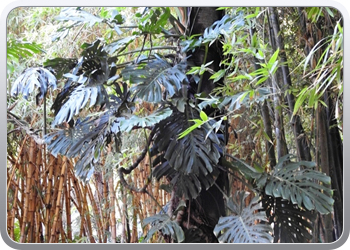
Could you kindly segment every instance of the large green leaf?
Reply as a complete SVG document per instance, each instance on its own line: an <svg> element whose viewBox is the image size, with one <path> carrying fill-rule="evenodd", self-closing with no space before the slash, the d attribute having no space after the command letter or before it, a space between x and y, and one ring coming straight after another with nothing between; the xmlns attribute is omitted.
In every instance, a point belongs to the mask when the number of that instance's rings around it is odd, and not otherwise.
<svg viewBox="0 0 350 250"><path fill-rule="evenodd" d="M165 176L170 180L170 184L175 187L175 192L178 197L184 197L188 199L196 198L202 190L210 188L219 174L219 161L221 150L223 143L218 137L210 128L208 124L206 124L187 135L181 139L177 139L179 133L185 130L190 126L186 114L178 111L173 111L172 115L160 122L155 127L156 133L154 139L154 145L151 151L153 156L157 156L153 163L154 167L152 174L158 179ZM193 114L192 118L199 117L199 113L186 106L186 110Z"/></svg>
<svg viewBox="0 0 350 250"><path fill-rule="evenodd" d="M74 128L63 129L51 133L45 136L45 141L47 144L47 148L56 158L57 154L65 155L70 158L72 157L81 156L75 166L78 176L84 179L91 167L89 165L94 158L95 154L99 152L99 148L103 145L107 137L107 133L109 132L108 127L109 115L106 113L105 115L92 119L87 118L82 121L77 121Z"/></svg>
<svg viewBox="0 0 350 250"><path fill-rule="evenodd" d="M12 73L15 69L15 65L19 63L20 58L29 58L36 54L43 52L44 52L41 47L41 46L34 43L30 43L25 41L16 41L13 39L8 39L7 42L7 69L9 73Z"/></svg>
<svg viewBox="0 0 350 250"><path fill-rule="evenodd" d="M53 58L55 59L50 59L46 60L43 64L43 66L47 68L51 68L55 71L55 75L57 79L61 79L64 74L72 70L77 65L78 61L77 59L73 58Z"/></svg>
<svg viewBox="0 0 350 250"><path fill-rule="evenodd" d="M241 160L236 157L230 155L230 158L234 161L226 161L226 164L230 164L232 166L228 166L232 169L232 168L236 168L242 173L243 173L246 178L258 178L263 174L256 169L245 162Z"/></svg>
<svg viewBox="0 0 350 250"><path fill-rule="evenodd" d="M102 51L102 46L100 46L100 40L97 40L91 44L84 43L82 47L84 49L81 54L81 58L77 62L71 73L65 73L64 75L67 79L64 88L57 97L52 107L55 111L56 116L52 126L59 124L65 121L68 122L72 119L73 115L78 115L81 109L85 107L90 100L90 107L95 106L102 106L108 102L108 95L103 85L107 82L109 78L114 76L115 70L112 64L110 67L107 62L107 56L106 52ZM47 63L58 66L56 63L51 61Z"/></svg>
<svg viewBox="0 0 350 250"><path fill-rule="evenodd" d="M101 148L110 142L112 136L114 136L117 144L120 130L120 122L126 118L122 115L129 116L132 111L132 105L129 105L126 98L128 97L126 85L124 85L123 93L121 89L117 89L118 96L114 98L117 102L110 103L110 108L101 114L96 114L81 121L78 119L73 126L63 129L59 129L45 136L45 143L47 144L47 148L55 157L59 154L64 155L71 158L79 156L79 160L75 163L75 168L78 176L83 179L86 179L94 168L93 164L98 161L100 154Z"/></svg>
<svg viewBox="0 0 350 250"><path fill-rule="evenodd" d="M232 243L272 243L272 229L270 225L261 223L264 221L267 221L266 214L262 211L260 211L262 207L258 201L259 197L257 196L252 199L248 206L245 206L245 200L250 193L242 191L236 193L234 197L230 197L228 201L227 200L229 209L233 212L233 214L225 217L221 217L218 223L214 229L214 233L218 238L219 242Z"/></svg>
<svg viewBox="0 0 350 250"><path fill-rule="evenodd" d="M287 243L306 243L313 239L312 233L313 227L313 223L316 217L316 213L299 208L297 205L293 205L290 201L279 198L275 198L271 196L264 195L262 201L262 205L265 211L270 223L274 223L274 242Z"/></svg>
<svg viewBox="0 0 350 250"><path fill-rule="evenodd" d="M247 106L251 104L251 103L260 102L264 101L270 94L270 92L268 88L263 87L252 90L250 90L239 93L232 96L228 96L224 98L222 102L218 105L218 108L221 109L226 106L228 106L228 110L232 111L237 110L241 108L241 106Z"/></svg>
<svg viewBox="0 0 350 250"><path fill-rule="evenodd" d="M259 88L245 91L244 91L231 96L219 97L214 96L210 96L210 98L198 98L203 101L198 105L200 109L203 109L207 107L207 106L211 106L215 108L223 109L225 106L230 111L238 110L239 109L243 106L248 106L252 104L253 103L258 103L264 101L271 94L268 88L262 87Z"/></svg>
<svg viewBox="0 0 350 250"><path fill-rule="evenodd" d="M37 95L37 105L41 99L45 96L49 88L56 89L56 83L57 81L54 75L47 69L40 67L36 67L34 68L28 68L17 78L12 87L11 92L12 95L16 96L21 93L27 101L29 95L34 91L35 87L39 88L39 92Z"/></svg>
<svg viewBox="0 0 350 250"><path fill-rule="evenodd" d="M142 15L138 13L135 16L139 19L139 23L138 27L140 31L140 33L145 34L160 34L161 32L169 21L170 16L171 18L170 8L168 7L153 7L151 8L146 8L146 9Z"/></svg>
<svg viewBox="0 0 350 250"><path fill-rule="evenodd" d="M184 174L178 171L173 169L169 164L164 158L163 161L156 165L153 171L152 170L152 174L158 181L161 177L165 176L170 180L170 184L173 189L174 186L175 195L178 197L184 198L187 200L189 200L197 198L199 194L203 189L207 190L212 186L219 173L218 169L215 169L211 174L205 175L201 174L197 175L193 174ZM164 157L163 153L160 157Z"/></svg>
<svg viewBox="0 0 350 250"><path fill-rule="evenodd" d="M203 34L203 42L205 43L210 42L211 45L215 40L219 38L220 35L226 35L236 29L240 27L244 24L244 18L242 14L239 15L235 16L225 15L222 19L217 21L213 23L210 27L206 28Z"/></svg>
<svg viewBox="0 0 350 250"><path fill-rule="evenodd" d="M172 114L172 110L169 108L164 108L166 109L162 109L158 110L152 114L142 117L134 115L128 119L122 120L120 126L120 130L123 131L129 132L135 127L140 127L144 128L146 127L150 127L158 123L168 117Z"/></svg>
<svg viewBox="0 0 350 250"><path fill-rule="evenodd" d="M149 241L156 232L160 231L163 235L166 235L171 236L177 243L184 241L184 233L181 227L166 214L156 214L156 215L146 218L143 221L143 226L146 226L147 224L151 224L152 226L150 230L148 232L143 241L144 242L145 242Z"/></svg>
<svg viewBox="0 0 350 250"><path fill-rule="evenodd" d="M135 40L138 36L134 35L132 36L121 38L109 44L104 47L104 51L111 55L115 53L116 51L119 53L125 49L129 44Z"/></svg>
<svg viewBox="0 0 350 250"><path fill-rule="evenodd" d="M64 8L61 12L55 19L61 21L73 21L83 23L89 23L89 26L92 26L97 23L102 22L103 19L94 15L91 14L85 11L80 8Z"/></svg>
<svg viewBox="0 0 350 250"><path fill-rule="evenodd" d="M57 30L56 34L52 37L52 41L58 40L67 36L70 30L71 29L78 26L87 24L91 27L99 23L106 23L116 31L121 36L122 32L118 26L124 22L123 16L116 11L115 10L112 14L111 18L107 19L99 17L101 16L94 15L84 10L80 7L69 7L63 9L60 14L56 18L56 20L60 21L65 24Z"/></svg>
<svg viewBox="0 0 350 250"><path fill-rule="evenodd" d="M158 150L165 152L164 158L169 161L170 166L174 168L174 170L181 172L186 175L191 173L197 175L201 174L206 175L214 170L219 160L220 154L219 152L221 144L216 134L212 131L208 134L210 128L208 124L204 124L201 128L196 129L181 139L177 139L179 134L189 128L190 126L188 119L185 113L178 112L174 112L171 116L158 124L156 128L157 133L156 134L155 143L158 147ZM187 113L192 113L190 119L199 118L199 113L195 114L195 110L192 110Z"/></svg>
<svg viewBox="0 0 350 250"><path fill-rule="evenodd" d="M72 92L66 102L61 107L52 124L54 126L61 123L65 121L68 122L73 118L73 115L78 115L81 109L85 107L89 100L90 102L89 108L95 105L99 105L101 106L108 101L108 96L106 91L103 86L92 86L78 85Z"/></svg>
<svg viewBox="0 0 350 250"><path fill-rule="evenodd" d="M309 162L305 161L295 162L290 161L293 155L287 155L280 158L277 166L269 173L265 173L256 181L260 187L264 187L266 194L278 198L280 197L309 210L313 210L315 209L322 214L332 213L334 201L332 197L333 191L329 188L331 180L330 177L320 172L313 169L316 165L314 162Z"/></svg>
<svg viewBox="0 0 350 250"><path fill-rule="evenodd" d="M131 84L136 84L131 90L136 92L136 95L140 98L148 102L159 103L162 99L162 87L164 87L166 91L169 95L171 97L175 94L180 90L182 86L182 82L187 80L186 75L184 72L186 65L181 63L174 66L171 66L169 63L157 56L154 60L149 61L140 63L141 64L127 66L121 73L124 80L129 80Z"/></svg>

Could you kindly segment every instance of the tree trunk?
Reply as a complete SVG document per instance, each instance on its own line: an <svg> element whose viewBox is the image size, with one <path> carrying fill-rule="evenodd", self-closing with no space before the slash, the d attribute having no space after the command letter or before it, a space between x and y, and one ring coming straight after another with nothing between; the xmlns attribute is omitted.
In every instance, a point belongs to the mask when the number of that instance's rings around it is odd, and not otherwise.
<svg viewBox="0 0 350 250"><path fill-rule="evenodd" d="M190 35L199 34L203 34L204 30L212 25L215 21L220 20L223 16L223 11L217 11L215 7L192 7L190 15ZM208 62L213 61L213 63L209 66L214 72L218 71L220 67L220 63L222 56L222 48L220 42L216 42L209 47L206 55L206 47L201 47L195 51L188 61L193 61L194 65L199 66ZM216 83L213 82L213 80L209 80L210 74L209 72L205 72L202 79L202 83L198 87L197 93L204 92L208 94L216 87Z"/></svg>
<svg viewBox="0 0 350 250"><path fill-rule="evenodd" d="M334 108L333 101L328 94L327 90L324 95L324 101L327 105L327 108L323 108L323 116L326 129L327 142L328 152L328 163L327 161L328 169L326 173L332 178L331 187L334 191L333 197L335 201L334 206L334 240L338 240L341 235L343 230L343 204L342 181L343 177L342 152L342 144L339 133L338 129L335 123Z"/></svg>
<svg viewBox="0 0 350 250"><path fill-rule="evenodd" d="M294 105L295 107L295 101L294 97L291 93L287 91L286 94L287 98L287 102L289 109L288 115L291 120L290 125L291 123L293 133L295 138L298 155L300 160L305 160L310 161L311 159L310 150L301 122L299 115L293 115ZM284 43L279 24L278 17L275 12L273 7L269 7L270 20L273 31L274 38L277 46L280 50L280 55L281 65L283 80L283 89L284 91L288 90L291 86L291 81L289 69L287 62L287 57L285 52Z"/></svg>
<svg viewBox="0 0 350 250"><path fill-rule="evenodd" d="M342 142L336 122L334 102L331 97L331 90L326 90L323 96L323 101L326 103L327 107L318 107L317 112L318 119L317 120L318 133L317 138L320 149L319 151L320 157L316 159L320 164L322 171L329 175L332 181L331 187L334 191L333 197L335 201L334 206L334 216L333 220L334 228L333 236L330 231L325 236L330 239L334 236L333 240L337 240L341 235L343 231L343 195L342 191L343 183L343 153ZM313 45L318 43L320 39L320 33L324 32L323 37L334 34L333 33L332 25L327 22L323 23L319 21L312 26L310 26L310 22L307 20L307 16L303 8L298 8L298 13L300 17L300 30L305 41L314 41L310 44L305 43L304 52L306 56L310 53ZM314 70L316 63L319 59L324 50L321 47L314 55L314 60L310 60L310 68ZM324 11L325 19L330 19L327 12ZM331 223L327 218L324 223ZM331 225L326 225L327 229L331 227Z"/></svg>
<svg viewBox="0 0 350 250"><path fill-rule="evenodd" d="M281 87L279 83L282 78L282 73L280 68L277 68L276 75L271 77L267 82L270 82L271 90L272 88L273 97L274 119L274 124L276 139L276 145L277 157L278 159L287 154L288 154L288 148L286 143L284 127L283 116L281 105L282 103L282 99L280 91ZM268 37L273 50L277 50L276 39L274 38L274 34L271 22L269 19L269 32Z"/></svg>
<svg viewBox="0 0 350 250"><path fill-rule="evenodd" d="M323 173L326 173L330 177L330 169L331 159L329 147L329 141L327 121L326 119L325 110L323 107L319 106L317 110L317 114L318 142L320 159L318 161L318 166L321 167ZM326 243L333 242L333 234L332 217L331 213L326 215L322 215L320 216L323 226L324 232L325 232L323 236Z"/></svg>
<svg viewBox="0 0 350 250"><path fill-rule="evenodd" d="M260 109L261 114L264 125L264 130L270 140L270 141L267 140L266 141L266 148L268 155L270 163L270 167L271 165L272 167L277 165L273 143L269 142L272 141L273 141L272 126L268 108L267 103L268 102L264 101L261 106ZM258 58L254 58L254 64L255 70L261 69ZM252 35L254 35L255 31L256 30L252 30Z"/></svg>
<svg viewBox="0 0 350 250"><path fill-rule="evenodd" d="M271 120L269 114L268 107L266 101L264 101L261 107L261 113L264 125L264 128L265 132L271 141L273 141L272 127ZM268 155L270 163L270 166L276 166L277 164L276 158L275 156L274 145L270 141L266 140L266 148Z"/></svg>
<svg viewBox="0 0 350 250"><path fill-rule="evenodd" d="M207 190L203 190L195 200L188 201L188 205L181 217L182 222L180 222L184 230L186 242L191 242L191 238L193 238L194 234L199 233L201 238L200 242L214 243L218 242L217 239L213 233L213 230L219 219L219 217L225 214L225 207L223 195L219 189L224 190L225 182L227 179L227 173L222 171L213 186ZM189 25L190 29L190 35L199 34L203 34L204 30L215 22L223 17L223 11L217 11L215 7L193 7L191 9ZM219 71L222 54L221 44L215 43L210 46L201 47L194 52L189 59L195 66L199 66L208 62L213 61L209 68L215 71ZM208 94L216 87L216 83L209 79L210 75L207 71L201 78L199 85L198 83L197 93L204 93ZM176 209L177 204L173 204ZM203 220L205 218L205 223Z"/></svg>

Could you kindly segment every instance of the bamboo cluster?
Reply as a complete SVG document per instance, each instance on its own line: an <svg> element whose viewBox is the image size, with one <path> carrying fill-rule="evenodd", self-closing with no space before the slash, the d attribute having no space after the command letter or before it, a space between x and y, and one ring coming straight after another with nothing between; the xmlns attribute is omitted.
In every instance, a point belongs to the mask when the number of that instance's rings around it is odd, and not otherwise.
<svg viewBox="0 0 350 250"><path fill-rule="evenodd" d="M81 242L96 243L119 242L138 242L140 236L144 235L147 229L142 227L142 220L160 211L160 207L156 203L147 193L133 193L121 186L113 171L108 171L102 166L102 171L96 171L89 182L84 183L75 176L74 169L74 161L64 156L55 157L46 153L44 146L38 144L26 135L16 154L8 153L7 184L7 230L10 238L21 243L64 243ZM135 171L128 178L128 182L136 186L143 186L150 174L149 166L144 163L148 161L146 158ZM151 182L147 190L159 204L164 205L168 202L170 198L165 191L160 189L159 185L166 180L161 180L160 183ZM111 153L109 149L107 154Z"/></svg>

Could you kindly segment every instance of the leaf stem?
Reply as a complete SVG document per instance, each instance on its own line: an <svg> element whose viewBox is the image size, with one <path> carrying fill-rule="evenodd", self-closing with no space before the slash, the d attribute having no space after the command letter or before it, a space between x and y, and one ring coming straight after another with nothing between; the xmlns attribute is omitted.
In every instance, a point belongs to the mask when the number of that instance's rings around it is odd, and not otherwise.
<svg viewBox="0 0 350 250"><path fill-rule="evenodd" d="M201 91L202 84L203 80L204 72L200 77L199 83L198 84L197 93L198 95ZM205 53L204 57L203 64L206 64L207 59L208 51L209 46L207 42L205 45ZM196 106L198 102L198 99L196 99L195 104Z"/></svg>
<svg viewBox="0 0 350 250"><path fill-rule="evenodd" d="M143 51L158 50L175 50L176 52L177 47L175 46L153 46L155 47L147 48L142 48L130 51L120 54L117 55L109 58L108 61L110 63L116 61L118 58L119 57L127 55L132 54Z"/></svg>

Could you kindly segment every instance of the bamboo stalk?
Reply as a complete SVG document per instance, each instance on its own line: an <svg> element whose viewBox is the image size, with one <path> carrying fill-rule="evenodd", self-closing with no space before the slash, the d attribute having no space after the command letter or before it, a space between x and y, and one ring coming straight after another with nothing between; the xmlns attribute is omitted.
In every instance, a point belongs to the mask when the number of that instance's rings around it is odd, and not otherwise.
<svg viewBox="0 0 350 250"><path fill-rule="evenodd" d="M60 170L61 166L60 162L60 158L55 158L52 162L52 164L49 168L49 176L48 187L46 195L46 215L45 226L46 224L45 231L45 243L49 243L50 238L50 234L52 227L52 218L53 218L56 206L56 202L55 202L57 195L57 190L58 190L57 186L59 182L56 181L56 176L55 176L58 170Z"/></svg>
<svg viewBox="0 0 350 250"><path fill-rule="evenodd" d="M155 200L153 202L153 214L156 214L157 213L157 209L158 207L156 202L160 202L158 201L159 197L159 182L155 182L154 189L154 196Z"/></svg>
<svg viewBox="0 0 350 250"><path fill-rule="evenodd" d="M141 223L141 227L143 231L143 234L145 234L146 230L146 228L144 228L142 223L145 218L143 214L143 210L141 208L141 200L139 200L137 213L139 217Z"/></svg>
<svg viewBox="0 0 350 250"><path fill-rule="evenodd" d="M126 237L126 196L123 185L120 185L120 190L122 198L122 211L121 216L122 226L121 239L121 243L125 243L127 242Z"/></svg>
<svg viewBox="0 0 350 250"><path fill-rule="evenodd" d="M35 234L34 235L34 243L38 243L39 241L39 233L36 233L39 231L40 217L40 216L37 211L36 213L35 211L34 216L34 222L35 220L34 230Z"/></svg>
<svg viewBox="0 0 350 250"><path fill-rule="evenodd" d="M69 169L71 166L70 162L69 164L69 168L67 169L66 170L67 181L65 185L64 184L65 202L66 215L67 233L67 238L68 242L72 242L72 236L71 209L71 197L70 192L71 188L70 177L71 177Z"/></svg>
<svg viewBox="0 0 350 250"><path fill-rule="evenodd" d="M84 234L85 236L84 221L84 210L82 194L79 182L77 178L75 176L72 168L71 167L70 172L71 179L73 182L73 188L75 191L75 193L76 203L73 198L71 199L73 203L76 207L80 215L81 221L80 220L80 225L79 238L82 238Z"/></svg>
<svg viewBox="0 0 350 250"><path fill-rule="evenodd" d="M17 207L17 199L19 191L19 184L20 178L17 178L16 187L14 193L12 208L9 213L9 225L10 229L9 232L10 238L14 240L14 227L16 212L15 208Z"/></svg>
<svg viewBox="0 0 350 250"><path fill-rule="evenodd" d="M19 169L20 171L20 176L23 176L23 180L21 177L20 180L21 184L21 188L20 203L19 201L18 205L20 208L21 213L18 213L18 217L17 217L19 221L19 225L21 226L23 224L24 208L25 185L24 186L25 180L24 182L25 174L25 169L24 167ZM23 157L24 158L26 158L25 154Z"/></svg>
<svg viewBox="0 0 350 250"><path fill-rule="evenodd" d="M13 177L15 172L19 165L19 160L24 159L23 154L24 156L24 154L23 150L27 147L24 147L27 145L27 141L29 137L27 134L26 134L22 143L21 147L19 151L19 157L18 157L14 167L13 167L12 171L11 176L8 180L8 184L9 184ZM31 126L32 126L36 120L36 115L35 113L33 119L32 117L32 121L30 125ZM7 186L7 191L9 188L9 186Z"/></svg>
<svg viewBox="0 0 350 250"><path fill-rule="evenodd" d="M109 220L107 211L109 207L108 196L108 182L105 171L102 171L103 183L103 200L104 208L102 213L103 215L103 220L104 230L105 232L108 231L109 227ZM107 235L105 235L104 240L103 242L106 243L107 241Z"/></svg>
<svg viewBox="0 0 350 250"><path fill-rule="evenodd" d="M55 213L56 215L57 202L59 194L57 193L59 193L60 175L62 167L62 161L61 157L59 157L56 162L56 165L54 166L53 179L53 187L51 192L52 192L50 200L50 204L51 206L49 212L49 222L50 220L49 225L50 229L49 234L47 241L49 244L51 237L51 231L53 230L58 231L53 227L54 225Z"/></svg>
<svg viewBox="0 0 350 250"><path fill-rule="evenodd" d="M109 183L108 188L109 186L110 202L110 217L111 235L112 243L116 243L116 226L115 207L115 201L116 199L114 190L113 171L110 171L109 178Z"/></svg>
<svg viewBox="0 0 350 250"><path fill-rule="evenodd" d="M33 170L32 176L33 176L31 188L31 192L30 197L31 201L29 204L29 217L31 222L31 226L29 232L29 242L34 243L35 241L35 228L36 224L35 219L35 213L37 202L37 197L39 188L38 184L39 176L39 170L41 163L42 165L42 160L41 153L38 153L39 151L38 145L35 142L34 154L34 158L36 155L36 159L32 159L33 164L35 160L35 165L31 166L33 167L32 172Z"/></svg>
<svg viewBox="0 0 350 250"><path fill-rule="evenodd" d="M14 175L16 171L19 167L19 160L24 159L23 154L24 156L24 151L23 153L24 147L27 143L28 136L26 135L24 139L18 154L20 156L17 159L17 160L12 169L11 175L10 178L8 178L7 190L9 190L10 181L12 180Z"/></svg>
<svg viewBox="0 0 350 250"><path fill-rule="evenodd" d="M80 187L79 183L77 186L79 187L77 196L78 198L80 195L80 199L79 197L78 202L79 200L81 201L77 203L82 205L80 205L81 209L80 214L81 219L79 238L82 238L84 234L84 228L85 218L84 214L85 212L85 208L84 204L83 199L80 188Z"/></svg>
<svg viewBox="0 0 350 250"><path fill-rule="evenodd" d="M82 207L81 204L81 198L80 187L78 179L76 178L74 174L73 169L70 169L69 174L71 178L73 185L72 190L75 190L74 195L75 193L75 197L77 201L76 203L73 198L72 196L72 201L75 205L80 214L81 214Z"/></svg>
<svg viewBox="0 0 350 250"><path fill-rule="evenodd" d="M59 221L60 229L59 231L61 235L61 241L62 243L66 243L68 242L67 239L63 224L62 217L60 217Z"/></svg>
<svg viewBox="0 0 350 250"><path fill-rule="evenodd" d="M27 227L30 222L30 218L28 218L29 207L31 196L32 178L32 174L34 170L35 154L35 150L36 144L33 138L30 142L29 160L29 164L26 179L25 202L24 200L24 212L23 219L21 227L21 232L20 243L24 243L26 240L28 231L28 227Z"/></svg>
<svg viewBox="0 0 350 250"><path fill-rule="evenodd" d="M116 199L116 205L118 210L119 216L121 216L122 219L122 211L118 201L118 199ZM118 181L115 188L115 194L117 189L118 191L118 187L120 186L120 181Z"/></svg>
<svg viewBox="0 0 350 250"><path fill-rule="evenodd" d="M67 165L67 160L66 156L63 156L63 163L61 171L60 180L59 185L57 198L56 209L54 217L53 225L51 230L51 234L50 243L57 242L56 234L60 232L57 232L57 225L59 213L61 209L61 200L63 196L63 183L65 179L65 175L66 171L65 172Z"/></svg>
<svg viewBox="0 0 350 250"><path fill-rule="evenodd" d="M85 211L86 217L85 221L88 231L88 236L91 244L92 243L96 243L93 236L93 231L92 229L90 216L89 209L87 202L87 185L85 185L84 188L82 188L84 192L83 195L83 200L86 212Z"/></svg>
<svg viewBox="0 0 350 250"><path fill-rule="evenodd" d="M133 194L132 202L132 206L133 210L132 215L133 220L132 223L132 232L131 243L134 243L138 242L137 223L137 213L140 196L138 193L134 193L136 194ZM139 170L137 169L135 169L133 175L133 182L134 182L136 186L138 186L138 182Z"/></svg>
<svg viewBox="0 0 350 250"><path fill-rule="evenodd" d="M136 243L138 241L137 226L137 207L138 195L136 194L134 194L132 200L132 209L133 207L132 216L132 226L131 243ZM134 179L136 179L135 176Z"/></svg>
<svg viewBox="0 0 350 250"><path fill-rule="evenodd" d="M49 239L50 225L50 209L52 205L50 203L51 193L52 187L53 169L54 166L57 160L51 155L50 156L50 160L49 164L47 188L44 190L46 190L45 197L46 215L45 218L45 240L47 243Z"/></svg>
<svg viewBox="0 0 350 250"><path fill-rule="evenodd" d="M100 233L100 234L102 238L100 241L101 243L104 242L104 236L105 230L103 226L104 224L103 217L103 213L102 209L103 209L102 205L103 185L102 176L101 172L98 172L94 173L94 182L96 190L95 195L92 195L92 190L91 193L91 199L95 201L93 202L96 203L95 200L97 200L97 204L96 205L98 217L100 224L99 228L101 232Z"/></svg>
<svg viewBox="0 0 350 250"><path fill-rule="evenodd" d="M39 232L38 230L39 234L38 232L39 237L39 241L37 242L44 243L43 231L42 224L43 226L43 221L44 221L42 217L39 223L38 222L39 230L38 228Z"/></svg>
<svg viewBox="0 0 350 250"><path fill-rule="evenodd" d="M45 160L46 162L46 156L43 160L43 152L42 147L39 146L39 153L41 154L40 159L40 164L36 164L39 166L37 173L38 176L34 179L36 180L36 185L38 190L37 197L35 212L35 221L36 219L35 231L36 237L35 242L38 243L43 243L42 224L44 220L43 214L45 205L44 204L44 199L43 201L44 195L45 185L43 185L43 181L47 174L46 174L44 170L46 165Z"/></svg>
<svg viewBox="0 0 350 250"><path fill-rule="evenodd" d="M101 221L101 217L98 209L93 195L92 192L90 185L88 185L88 194L90 201L91 204L93 209L94 217L96 221L97 227L98 239L100 243L102 243L103 235L103 230Z"/></svg>

